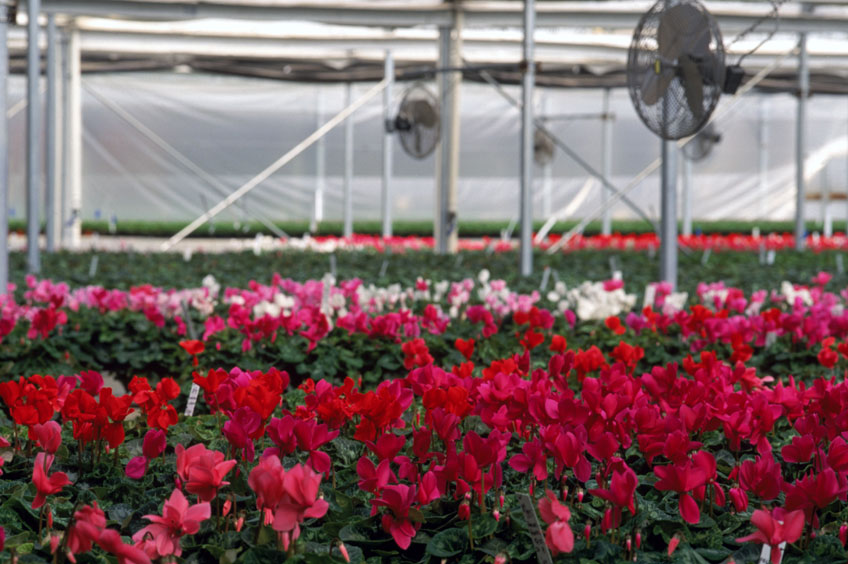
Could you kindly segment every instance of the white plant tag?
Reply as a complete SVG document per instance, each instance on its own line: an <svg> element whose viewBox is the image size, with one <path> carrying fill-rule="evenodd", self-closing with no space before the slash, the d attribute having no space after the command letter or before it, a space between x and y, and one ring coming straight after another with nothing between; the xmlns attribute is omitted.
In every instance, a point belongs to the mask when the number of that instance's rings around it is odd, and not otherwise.
<svg viewBox="0 0 848 564"><path fill-rule="evenodd" d="M99 258L97 254L93 255L90 263L89 272L89 278L94 277L96 274L98 267Z"/></svg>
<svg viewBox="0 0 848 564"><path fill-rule="evenodd" d="M767 544L763 544L761 553L757 562L757 564L771 564L771 552L772 554L771 546ZM777 547L780 552L780 556L778 560L778 564L780 564L782 561L786 546L786 542L783 542Z"/></svg>
<svg viewBox="0 0 848 564"><path fill-rule="evenodd" d="M540 285L540 290L543 291L545 290L548 284L551 273L551 270L549 266L546 266L543 271L542 279Z"/></svg>
<svg viewBox="0 0 848 564"><path fill-rule="evenodd" d="M518 494L518 498L537 556L538 564L553 564L552 558L540 526L532 498L526 494Z"/></svg>
<svg viewBox="0 0 848 564"><path fill-rule="evenodd" d="M197 402L200 388L197 383L192 383L188 401L184 413L185 416L190 417L192 416ZM189 336L192 340L196 340L197 338L194 326L190 314L188 302L186 300L182 300L182 308Z"/></svg>
<svg viewBox="0 0 848 564"><path fill-rule="evenodd" d="M337 278L336 265L336 257L334 253L331 253L329 257L329 263L330 273L334 280L335 279Z"/></svg>
<svg viewBox="0 0 848 564"><path fill-rule="evenodd" d="M656 288L654 284L648 284L645 288L643 302L643 307L653 307L655 299Z"/></svg>
<svg viewBox="0 0 848 564"><path fill-rule="evenodd" d="M712 252L711 248L707 248L702 255L701 260L701 264L705 266L708 262Z"/></svg>
<svg viewBox="0 0 848 564"><path fill-rule="evenodd" d="M774 250L769 250L766 256L766 263L769 265L773 265L775 261L776 254Z"/></svg>
<svg viewBox="0 0 848 564"><path fill-rule="evenodd" d="M843 274L845 272L843 255L839 253L836 257L836 267L837 271L839 274Z"/></svg>

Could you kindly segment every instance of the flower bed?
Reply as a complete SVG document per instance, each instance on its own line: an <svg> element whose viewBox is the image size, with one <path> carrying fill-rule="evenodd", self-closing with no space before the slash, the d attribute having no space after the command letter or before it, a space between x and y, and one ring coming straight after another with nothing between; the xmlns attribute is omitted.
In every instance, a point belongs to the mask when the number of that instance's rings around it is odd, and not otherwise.
<svg viewBox="0 0 848 564"><path fill-rule="evenodd" d="M644 303L620 279L572 286L551 283L545 291L522 295L484 271L474 279L381 287L329 278L299 283L276 276L270 283L223 289L210 277L201 288L170 291L145 285L126 291L69 286L30 278L21 300L3 299L0 330L7 374L0 385L2 559L144 562L177 557L182 561L252 562L288 559L312 562L536 561L533 521L539 519L546 549L566 561L754 562L765 544L776 556L786 540L784 562L845 560L848 477L848 395L843 369L848 365L846 294L829 291L830 276L750 294L722 284L701 284L693 296L676 295L661 285L652 285ZM118 379L107 385L100 371Z"/></svg>

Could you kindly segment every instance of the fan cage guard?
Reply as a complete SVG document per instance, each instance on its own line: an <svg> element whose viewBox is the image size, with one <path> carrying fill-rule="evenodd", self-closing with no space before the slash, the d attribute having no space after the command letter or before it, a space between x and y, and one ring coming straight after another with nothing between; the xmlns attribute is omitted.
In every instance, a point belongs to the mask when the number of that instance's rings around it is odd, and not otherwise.
<svg viewBox="0 0 848 564"><path fill-rule="evenodd" d="M439 141L441 128L440 109L438 99L423 84L415 83L407 89L401 101L396 118L395 123L407 123L411 126L407 129L396 128L400 143L405 152L414 158L423 159L433 153ZM421 102L427 103L435 116L431 127L418 122L414 116L416 106L420 107Z"/></svg>
<svg viewBox="0 0 848 564"><path fill-rule="evenodd" d="M627 70L628 90L635 109L643 123L654 133L667 140L676 140L693 135L707 123L722 93L725 71L725 53L721 33L716 21L703 5L695 0L659 0L643 16L636 27L628 53ZM658 63L661 68L676 65L676 61L662 61L659 54L658 40L659 24L664 12L673 6L686 4L697 9L708 23L710 59L696 60L703 84L703 102L700 116L692 112L687 101L681 73L677 70L664 93L655 104L649 105L642 98L642 87L648 73L656 73Z"/></svg>

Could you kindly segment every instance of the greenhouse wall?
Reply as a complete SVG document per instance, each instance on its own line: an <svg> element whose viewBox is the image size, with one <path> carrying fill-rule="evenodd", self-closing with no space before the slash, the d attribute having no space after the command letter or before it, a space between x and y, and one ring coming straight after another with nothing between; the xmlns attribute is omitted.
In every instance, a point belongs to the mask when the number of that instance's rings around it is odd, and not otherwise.
<svg viewBox="0 0 848 564"><path fill-rule="evenodd" d="M97 74L83 76L83 219L192 220L226 195L208 184L136 130L92 94L108 100L136 118L196 164L234 190L302 140L343 106L346 85L293 83L208 74L170 72ZM792 95L747 95L715 124L723 138L706 159L694 164L694 219L788 219L794 216L794 141L796 102ZM465 82L461 94L461 144L458 204L461 219L517 219L519 182L519 113L489 85ZM226 222L252 218L255 209L277 220L309 219L314 209L314 192L320 181L316 147L312 147L219 217ZM821 171L810 177L808 192L845 194L848 180L848 101L843 97L821 95L810 98L808 130L810 163L821 162ZM546 108L551 130L594 167L600 168L603 91L538 89L537 106ZM356 219L379 218L382 148L381 101L379 95L355 114L355 143L354 214ZM613 130L613 183L621 188L659 155L660 142L638 120L625 89L612 92ZM434 211L435 156L415 161L394 144L393 211L395 219L430 219ZM550 207L543 205L543 171L537 166L535 215L538 219L569 204L590 177L563 153L556 153L550 170ZM344 133L339 127L325 138L324 219L341 219L344 166ZM25 112L17 112L10 121L11 217L24 218ZM632 191L631 198L653 217L659 210L658 175L653 174ZM768 128L766 185L760 181L759 118L764 109ZM596 208L601 194L598 182L574 215L581 217ZM13 76L10 82L10 107L24 97L24 77ZM831 204L834 218L845 218L848 208L844 199ZM612 217L619 219L636 217L628 206L616 205ZM820 219L823 212L816 201L808 202L807 219ZM366 91L371 84L354 84L354 97ZM406 85L398 84L394 92L398 101ZM731 98L724 97L717 112L719 116ZM516 86L505 89L518 98Z"/></svg>

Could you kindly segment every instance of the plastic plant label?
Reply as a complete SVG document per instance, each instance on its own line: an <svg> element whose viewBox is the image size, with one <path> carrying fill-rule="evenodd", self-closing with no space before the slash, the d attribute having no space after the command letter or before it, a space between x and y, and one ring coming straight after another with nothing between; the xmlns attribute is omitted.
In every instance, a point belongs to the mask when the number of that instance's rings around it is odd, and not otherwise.
<svg viewBox="0 0 848 564"><path fill-rule="evenodd" d="M772 551L771 546L767 544L763 544L761 553L757 562L757 564L771 564L771 557ZM778 547L780 554L779 558L777 562L780 564L783 558L786 546L786 542L782 542Z"/></svg>
<svg viewBox="0 0 848 564"><path fill-rule="evenodd" d="M643 308L648 307L653 307L655 299L655 295L656 289L655 285L649 283L645 288L643 302Z"/></svg>
<svg viewBox="0 0 848 564"><path fill-rule="evenodd" d="M540 285L540 290L544 291L548 284L551 273L551 270L549 266L546 266L543 271L542 279Z"/></svg>
<svg viewBox="0 0 848 564"><path fill-rule="evenodd" d="M519 494L517 497L527 524L528 528L537 556L538 564L553 564L552 558L540 526L532 498L526 494Z"/></svg>
<svg viewBox="0 0 848 564"><path fill-rule="evenodd" d="M200 388L198 384L192 383L185 411L184 412L185 416L190 417L192 416L198 399ZM187 327L188 333L191 339L196 340L197 338L195 329L191 318L188 301L182 299L182 309Z"/></svg>

